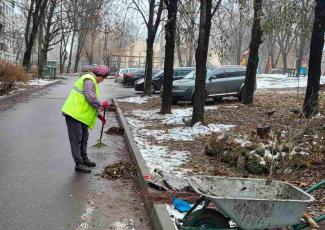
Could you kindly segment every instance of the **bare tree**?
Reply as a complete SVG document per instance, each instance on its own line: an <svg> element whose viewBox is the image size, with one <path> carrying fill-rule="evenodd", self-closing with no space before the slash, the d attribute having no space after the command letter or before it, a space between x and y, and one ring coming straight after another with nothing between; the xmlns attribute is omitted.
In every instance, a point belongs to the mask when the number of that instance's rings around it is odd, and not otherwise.
<svg viewBox="0 0 325 230"><path fill-rule="evenodd" d="M54 45L58 44L61 40L54 41L54 40L60 33L60 31L62 27L59 27L60 17L59 19L60 14L55 15L55 10L58 5L59 1L60 0L49 0L49 5L47 10L45 10L45 15L46 15L42 21L39 31L40 42L39 43L38 63L39 77L43 77L43 70L44 66L47 61L47 57L48 51L50 51ZM53 18L56 17L57 15L57 18Z"/></svg>
<svg viewBox="0 0 325 230"><path fill-rule="evenodd" d="M312 25L312 15L313 9L312 11L313 1L303 0L301 0L300 4L300 9L299 16L300 18L298 26L298 36L297 38L298 42L296 50L296 57L297 55L296 62L296 74L299 78L300 74L300 68L302 65L302 61L306 51L307 42L310 37Z"/></svg>
<svg viewBox="0 0 325 230"><path fill-rule="evenodd" d="M321 66L322 55L324 46L325 17L325 2L322 0L316 0L314 22L311 41L310 46L310 51L309 66L308 79L306 93L304 102L303 111L306 117L311 117L318 113L319 105L319 90L320 86Z"/></svg>
<svg viewBox="0 0 325 230"><path fill-rule="evenodd" d="M173 70L174 59L175 43L176 24L177 18L177 6L178 0L164 0L167 8L168 13L168 17L167 22L165 28L165 41L166 39L165 52L164 70L163 89L164 87L162 98L162 103L160 113L163 114L171 113L172 97Z"/></svg>
<svg viewBox="0 0 325 230"><path fill-rule="evenodd" d="M147 38L146 42L147 46L146 54L145 77L145 81L144 86L143 95L147 95L150 96L151 94L152 80L152 70L153 64L152 66L153 58L153 46L156 34L157 31L161 20L161 16L163 9L163 5L164 1L162 0L158 1L158 7L156 12L155 13L156 5L156 0L148 0L148 8L149 14L148 19L145 15L145 13L143 9L140 5L139 1L133 0L132 1L138 11L141 15L144 21L147 28Z"/></svg>
<svg viewBox="0 0 325 230"><path fill-rule="evenodd" d="M30 66L30 62L33 48L38 30L44 15L44 13L48 4L48 0L31 0L30 2L28 11L27 16L27 20L25 30L25 43L26 49L24 55L23 61L23 65L27 68L31 67Z"/></svg>
<svg viewBox="0 0 325 230"><path fill-rule="evenodd" d="M219 11L217 15L213 18L213 22L211 30L211 35L212 49L218 54L220 62L223 64L229 64L240 65L242 58L242 54L247 48L249 44L249 28L251 28L252 18L252 13L250 3L242 0L228 0Z"/></svg>
<svg viewBox="0 0 325 230"><path fill-rule="evenodd" d="M200 6L200 22L198 44L195 55L196 63L196 71L195 88L193 98L193 110L191 124L193 125L198 122L204 122L204 107L206 99L206 93L205 89L206 77L207 68L206 67L208 51L211 25L211 20L214 14L215 14L221 3L221 0L218 0L216 5L213 8L212 0L202 0Z"/></svg>
<svg viewBox="0 0 325 230"><path fill-rule="evenodd" d="M258 65L259 59L258 54L260 45L262 42L262 38L263 32L261 26L261 21L263 13L262 4L263 4L262 0L254 0L254 18L252 30L250 48L245 79L244 85L242 93L242 100L243 104L252 104L253 102L254 93L256 85L256 72Z"/></svg>

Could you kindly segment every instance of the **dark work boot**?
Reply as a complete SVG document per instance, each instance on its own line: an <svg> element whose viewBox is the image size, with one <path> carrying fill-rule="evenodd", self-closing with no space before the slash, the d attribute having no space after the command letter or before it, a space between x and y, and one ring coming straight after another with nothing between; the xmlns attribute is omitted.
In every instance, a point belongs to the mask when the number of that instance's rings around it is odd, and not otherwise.
<svg viewBox="0 0 325 230"><path fill-rule="evenodd" d="M91 169L90 169L84 164L76 164L75 168L75 172L76 171L84 173L91 173Z"/></svg>
<svg viewBox="0 0 325 230"><path fill-rule="evenodd" d="M85 166L86 165L88 167L96 167L96 163L89 160L90 159L86 156L81 157L83 158L83 162Z"/></svg>

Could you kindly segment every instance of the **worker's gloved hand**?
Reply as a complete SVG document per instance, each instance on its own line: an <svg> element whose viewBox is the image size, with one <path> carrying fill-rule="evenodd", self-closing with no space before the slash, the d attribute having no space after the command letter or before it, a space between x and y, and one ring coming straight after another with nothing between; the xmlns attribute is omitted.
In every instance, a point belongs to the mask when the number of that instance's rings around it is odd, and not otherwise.
<svg viewBox="0 0 325 230"><path fill-rule="evenodd" d="M101 120L104 125L107 123L107 122L103 115L101 114L100 113L97 117Z"/></svg>
<svg viewBox="0 0 325 230"><path fill-rule="evenodd" d="M105 111L109 106L109 102L106 100L102 102L101 106Z"/></svg>

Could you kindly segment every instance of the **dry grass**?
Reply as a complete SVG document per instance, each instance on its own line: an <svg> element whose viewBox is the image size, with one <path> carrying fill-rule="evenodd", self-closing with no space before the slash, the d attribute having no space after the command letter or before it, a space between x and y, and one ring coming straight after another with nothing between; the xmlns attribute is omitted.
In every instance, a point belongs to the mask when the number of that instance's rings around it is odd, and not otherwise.
<svg viewBox="0 0 325 230"><path fill-rule="evenodd" d="M29 79L29 77L23 66L14 64L1 60L0 63L0 95L2 95L8 93L17 83L18 82L27 82Z"/></svg>

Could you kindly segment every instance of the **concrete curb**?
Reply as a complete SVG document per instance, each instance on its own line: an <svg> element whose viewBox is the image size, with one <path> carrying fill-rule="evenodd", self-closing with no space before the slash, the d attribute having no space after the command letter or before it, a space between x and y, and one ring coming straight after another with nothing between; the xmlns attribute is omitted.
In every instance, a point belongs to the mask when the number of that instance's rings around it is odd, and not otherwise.
<svg viewBox="0 0 325 230"><path fill-rule="evenodd" d="M117 119L120 124L124 129L124 135L131 153L131 155L136 164L138 174L138 178L140 186L144 194L148 194L149 190L145 180L145 176L150 176L151 174L148 168L132 135L131 129L130 129L126 119L122 112L122 111L117 102L116 98L113 98L113 102L116 108ZM144 198L146 210L152 225L155 230L178 230L170 217L170 215L165 205L160 204L156 204L145 196Z"/></svg>
<svg viewBox="0 0 325 230"><path fill-rule="evenodd" d="M38 91L43 89L54 85L57 84L61 83L61 80L57 80L55 81L50 83L46 85L40 86L36 86L26 90L17 92L10 95L5 96L0 98L0 102L5 102L10 100L14 100L18 97L22 96L26 95L25 96Z"/></svg>

